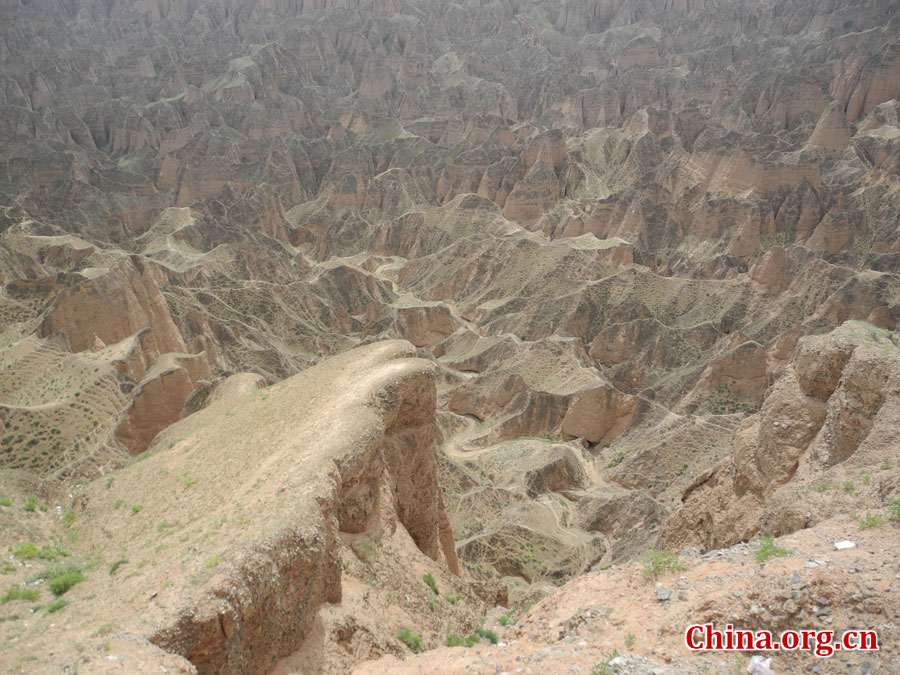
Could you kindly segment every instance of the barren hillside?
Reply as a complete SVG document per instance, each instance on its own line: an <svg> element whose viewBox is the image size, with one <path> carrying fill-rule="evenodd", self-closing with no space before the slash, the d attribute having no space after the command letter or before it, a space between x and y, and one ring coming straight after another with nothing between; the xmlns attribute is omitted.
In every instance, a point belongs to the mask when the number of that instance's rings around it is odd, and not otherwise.
<svg viewBox="0 0 900 675"><path fill-rule="evenodd" d="M729 672L733 656L679 654L678 633L621 641L709 611L717 597L699 581L715 550L734 558L765 537L782 537L795 556L750 579L750 568L720 571L730 594L778 582L821 543L864 527L873 565L840 563L836 586L850 573L881 600L861 604L839 597L840 621L891 626L898 618L890 568L900 515L900 335L900 8L891 0L141 0L0 0L0 536L0 667L13 672L340 672L454 668L491 673L563 638L555 663L576 673L602 668ZM558 636L547 613L599 593L610 612L631 617L611 638ZM660 551L683 554L687 597L656 604L638 570ZM775 672L847 671L848 663L804 654L775 655ZM848 665L868 673L900 670L888 628L882 649ZM449 636L468 645L409 659L446 644ZM600 658L615 648L628 655L612 666ZM512 640L499 657L493 633ZM810 609L801 621L834 620Z"/></svg>

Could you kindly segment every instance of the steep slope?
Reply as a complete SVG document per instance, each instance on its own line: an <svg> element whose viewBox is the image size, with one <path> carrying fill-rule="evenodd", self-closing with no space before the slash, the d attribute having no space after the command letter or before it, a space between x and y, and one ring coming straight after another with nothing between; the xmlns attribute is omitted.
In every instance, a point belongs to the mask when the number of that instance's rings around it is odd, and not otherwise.
<svg viewBox="0 0 900 675"><path fill-rule="evenodd" d="M253 374L234 375L215 388L205 407L161 434L141 460L77 490L68 526L67 564L81 564L86 579L64 595L71 605L63 615L36 614L25 643L4 654L5 662L25 664L30 672L89 667L111 660L124 672L157 672L161 663L185 672L260 672L303 647L324 672L340 672L361 659L403 649L393 633L404 625L436 632L464 631L484 605L471 586L459 578L459 566L438 486L433 438L434 371L407 342L393 341L353 350L269 388ZM12 557L10 583L30 575L21 553ZM431 573L454 604L434 595L421 578ZM442 603L439 615L429 608L429 601ZM182 656L178 664L165 653Z"/></svg>
<svg viewBox="0 0 900 675"><path fill-rule="evenodd" d="M891 461L896 333L900 312L900 20L894 0L492 0L175 0L160 2L9 0L0 5L0 485L9 552L31 539L66 547L71 517L92 522L90 540L123 550L160 584L181 588L196 571L134 553L130 527L99 536L95 510L165 486L174 469L195 481L192 453L163 455L166 447L206 447L210 464L226 467L202 439L219 437L224 448L243 435L266 447L299 418L287 403L250 416L254 393L231 409L240 426L209 422L216 402L239 384L277 387L346 352L360 357L359 382L387 368L373 353L406 339L434 381L420 405L437 412L414 436L429 458L418 485L385 468L377 480L446 506L446 518L424 514L418 535L399 502L392 508L424 557L444 560L487 598L520 610L590 569L629 562L653 547L728 546L761 534L785 534L860 507L885 508L895 471L876 467ZM182 598L183 630L159 624L159 641L207 668L336 669L401 647L394 635L355 618L365 603L301 619L325 650L280 635L254 653L217 635L209 606L189 593ZM423 589L421 565L413 573L359 542L350 567L359 579L393 578L419 604L435 603L435 616L390 615L421 629L428 648L471 623L481 600L466 596L466 609ZM193 517L166 499L139 531L150 544ZM21 610L0 624L0 658L34 639ZM204 502L203 508L239 525L213 557L246 550L251 520ZM343 447L353 429L337 423L314 431L324 447ZM216 482L221 495L246 488L241 473ZM15 558L8 581L18 583L25 561ZM467 586L440 576L453 598ZM393 343L362 358L357 347ZM85 483L93 496L83 512L79 496Z"/></svg>

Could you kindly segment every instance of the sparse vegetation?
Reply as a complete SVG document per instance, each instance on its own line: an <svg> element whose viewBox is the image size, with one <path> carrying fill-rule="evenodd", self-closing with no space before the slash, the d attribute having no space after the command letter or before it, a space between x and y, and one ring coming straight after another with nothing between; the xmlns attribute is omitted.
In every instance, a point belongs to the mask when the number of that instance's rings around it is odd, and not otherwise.
<svg viewBox="0 0 900 675"><path fill-rule="evenodd" d="M47 606L46 610L48 614L53 613L62 609L70 604L66 599L62 598L58 598Z"/></svg>
<svg viewBox="0 0 900 675"><path fill-rule="evenodd" d="M636 638L634 632L630 632L626 635L625 642L625 647L629 649L633 647Z"/></svg>
<svg viewBox="0 0 900 675"><path fill-rule="evenodd" d="M452 634L447 636L445 643L447 647L462 647L471 648L480 642L482 640L477 634L473 633L465 638Z"/></svg>
<svg viewBox="0 0 900 675"><path fill-rule="evenodd" d="M143 509L142 505L134 505L131 507L132 513L132 514L136 515L137 514Z"/></svg>
<svg viewBox="0 0 900 675"><path fill-rule="evenodd" d="M643 576L650 578L654 578L668 571L682 571L688 568L679 558L677 554L665 551L651 550L644 554L645 561L644 563Z"/></svg>
<svg viewBox="0 0 900 675"><path fill-rule="evenodd" d="M75 585L85 579L83 572L77 568L72 568L55 576L48 581L48 587L53 594L57 596L63 595Z"/></svg>
<svg viewBox="0 0 900 675"><path fill-rule="evenodd" d="M459 600L460 599L458 595L453 595L449 594L445 596L445 598L451 605L455 605Z"/></svg>
<svg viewBox="0 0 900 675"><path fill-rule="evenodd" d="M8 590L4 596L0 600L0 604L4 604L11 601L19 599L24 599L33 602L37 601L40 596L40 591L37 589L29 589L17 587L13 587Z"/></svg>
<svg viewBox="0 0 900 675"><path fill-rule="evenodd" d="M900 499L896 500L892 500L889 504L888 507L890 513L889 518L891 521L900 522Z"/></svg>
<svg viewBox="0 0 900 675"><path fill-rule="evenodd" d="M607 468L614 468L620 465L625 458L627 453L623 451L616 454L607 464Z"/></svg>
<svg viewBox="0 0 900 675"><path fill-rule="evenodd" d="M22 509L27 512L35 512L37 505L35 497L28 497L28 499Z"/></svg>
<svg viewBox="0 0 900 675"><path fill-rule="evenodd" d="M424 582L427 584L436 595L440 595L435 579L431 573L426 573L423 577Z"/></svg>
<svg viewBox="0 0 900 675"><path fill-rule="evenodd" d="M498 635L493 631L479 626L474 629L474 633L480 637L484 639L489 640L493 644L497 644L499 640Z"/></svg>
<svg viewBox="0 0 900 675"><path fill-rule="evenodd" d="M772 557L785 557L791 554L791 550L775 545L773 537L761 537L753 548L757 562L764 562Z"/></svg>
<svg viewBox="0 0 900 675"><path fill-rule="evenodd" d="M118 560L110 566L109 573L111 576L115 575L119 568L128 563L127 558Z"/></svg>
<svg viewBox="0 0 900 675"><path fill-rule="evenodd" d="M881 514L867 512L865 516L858 518L859 525L859 529L863 530L883 525L887 522Z"/></svg>
<svg viewBox="0 0 900 675"><path fill-rule="evenodd" d="M402 628L397 630L397 638L402 642L408 646L411 651L418 653L422 651L422 646L421 637L415 634L408 628Z"/></svg>
<svg viewBox="0 0 900 675"><path fill-rule="evenodd" d="M603 661L595 665L590 671L590 675L610 675L616 672L617 668L610 663L619 656L617 649L613 651L603 656Z"/></svg>

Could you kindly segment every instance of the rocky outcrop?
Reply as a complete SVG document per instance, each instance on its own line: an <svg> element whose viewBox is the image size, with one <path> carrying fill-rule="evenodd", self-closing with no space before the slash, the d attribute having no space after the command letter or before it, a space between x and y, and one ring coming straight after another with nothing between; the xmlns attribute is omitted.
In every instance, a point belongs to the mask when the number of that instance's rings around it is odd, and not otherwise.
<svg viewBox="0 0 900 675"><path fill-rule="evenodd" d="M93 350L99 341L103 346L116 343L147 328L151 329L151 337L141 343L151 361L164 352L186 352L184 340L173 322L151 265L137 257L125 258L107 270L83 278L60 294L40 328L42 337L62 332L66 335L73 351Z"/></svg>
<svg viewBox="0 0 900 675"><path fill-rule="evenodd" d="M133 398L116 430L116 438L132 455L145 451L157 434L180 418L185 404L191 395L202 381L208 381L212 377L204 354L195 355L184 355L166 354L155 361L130 393Z"/></svg>
<svg viewBox="0 0 900 675"><path fill-rule="evenodd" d="M900 403L900 347L894 334L862 322L848 322L828 335L800 339L791 363L768 391L761 412L745 419L735 432L730 456L696 478L682 497L683 504L667 523L661 541L670 548L696 542L707 547L725 545L748 540L759 533L780 535L819 521L840 507L836 503L805 505L796 495L817 485L835 486L841 476L852 474L850 466L875 468L890 452L890 438ZM844 490L853 494L855 486Z"/></svg>
<svg viewBox="0 0 900 675"><path fill-rule="evenodd" d="M137 534L132 543L163 532L157 522L185 522L194 514L224 525L244 490L254 493L249 518L211 563L183 558L181 564L208 570L216 564L215 573L178 577L177 583L166 585L151 622L143 624L125 611L120 630L145 637L167 652L179 654L201 672L269 672L278 658L287 657L313 636L322 605L342 603L344 580L354 553L389 546L412 565L435 571L445 589L461 572L437 480L437 462L433 443L435 396L434 367L415 357L415 348L405 341L388 341L353 350L266 389L258 377L246 373L228 378L211 391L206 405L171 426L154 442L147 457L116 475L116 479L89 497L91 508L83 532L87 538L108 536L108 522L100 514L117 509L123 498L143 504L129 526ZM128 598L132 584L155 588L171 559L167 553L120 590ZM160 472L179 476L175 494L166 495L146 482ZM378 626L378 617L360 612L355 618L360 629L394 638ZM394 570L417 587L432 593L421 581L421 572ZM351 657L349 664L368 657L368 652Z"/></svg>

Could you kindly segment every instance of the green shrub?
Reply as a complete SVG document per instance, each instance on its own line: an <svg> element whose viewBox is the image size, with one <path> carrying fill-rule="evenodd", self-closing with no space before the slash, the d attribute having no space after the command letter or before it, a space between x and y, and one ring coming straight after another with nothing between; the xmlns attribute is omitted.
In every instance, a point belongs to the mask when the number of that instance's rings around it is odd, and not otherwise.
<svg viewBox="0 0 900 675"><path fill-rule="evenodd" d="M39 549L31 542L23 542L15 547L12 552L13 556L21 560L41 559L56 562L61 557L65 557L69 553L58 547L52 549L48 547L43 547Z"/></svg>
<svg viewBox="0 0 900 675"><path fill-rule="evenodd" d="M761 537L759 541L755 544L754 549L757 562L763 562L771 557L785 557L791 554L790 550L777 546L774 542L773 537Z"/></svg>
<svg viewBox="0 0 900 675"><path fill-rule="evenodd" d="M452 634L447 636L445 643L447 647L459 647L464 645L464 640L459 636Z"/></svg>
<svg viewBox="0 0 900 675"><path fill-rule="evenodd" d="M129 562L127 559L120 559L111 565L109 572L110 576L115 575L119 568Z"/></svg>
<svg viewBox="0 0 900 675"><path fill-rule="evenodd" d="M68 601L62 598L58 598L58 599L48 605L46 609L47 613L53 613L62 609L70 603Z"/></svg>
<svg viewBox="0 0 900 675"><path fill-rule="evenodd" d="M79 565L72 563L66 564L57 564L46 568L29 579L28 582L31 583L41 580L48 580L48 586L53 593L58 596L63 594L76 584L85 579L84 575Z"/></svg>
<svg viewBox="0 0 900 675"><path fill-rule="evenodd" d="M627 453L623 451L618 453L607 465L607 468L614 468L621 464L626 457Z"/></svg>
<svg viewBox="0 0 900 675"><path fill-rule="evenodd" d="M132 509L132 513L136 515L138 513L143 509L142 505L134 505L130 508Z"/></svg>
<svg viewBox="0 0 900 675"><path fill-rule="evenodd" d="M682 571L687 569L687 566L679 559L677 554L665 551L650 550L644 554L645 561L644 565L643 576L653 578L667 571Z"/></svg>
<svg viewBox="0 0 900 675"><path fill-rule="evenodd" d="M56 576L50 579L48 583L48 587L55 596L60 596L67 592L71 587L85 579L84 574L78 569L72 569Z"/></svg>
<svg viewBox="0 0 900 675"><path fill-rule="evenodd" d="M886 523L884 517L876 513L874 514L867 512L865 516L859 520L859 529L862 530L880 526Z"/></svg>
<svg viewBox="0 0 900 675"><path fill-rule="evenodd" d="M445 596L445 598L451 605L455 605L459 600L460 599L458 595L455 595L449 594Z"/></svg>
<svg viewBox="0 0 900 675"><path fill-rule="evenodd" d="M412 633L412 631L408 628L403 628L397 630L397 638L408 646L413 653L418 653L422 651L421 637Z"/></svg>
<svg viewBox="0 0 900 675"><path fill-rule="evenodd" d="M35 512L37 505L36 500L33 496L29 497L26 503L22 508L27 512Z"/></svg>
<svg viewBox="0 0 900 675"><path fill-rule="evenodd" d="M497 644L499 640L498 635L494 631L486 629L482 627L476 627L473 632L480 637L489 640L493 644Z"/></svg>
<svg viewBox="0 0 900 675"><path fill-rule="evenodd" d="M31 542L24 542L17 545L13 550L12 555L21 560L29 560L35 558L38 552L36 545Z"/></svg>
<svg viewBox="0 0 900 675"><path fill-rule="evenodd" d="M435 579L431 573L426 573L423 577L424 582L429 586L436 595L439 595L439 591Z"/></svg>
<svg viewBox="0 0 900 675"><path fill-rule="evenodd" d="M15 587L8 590L6 594L0 600L0 604L4 604L10 601L18 599L24 599L33 602L39 599L40 595L40 591L36 589L28 589Z"/></svg>

